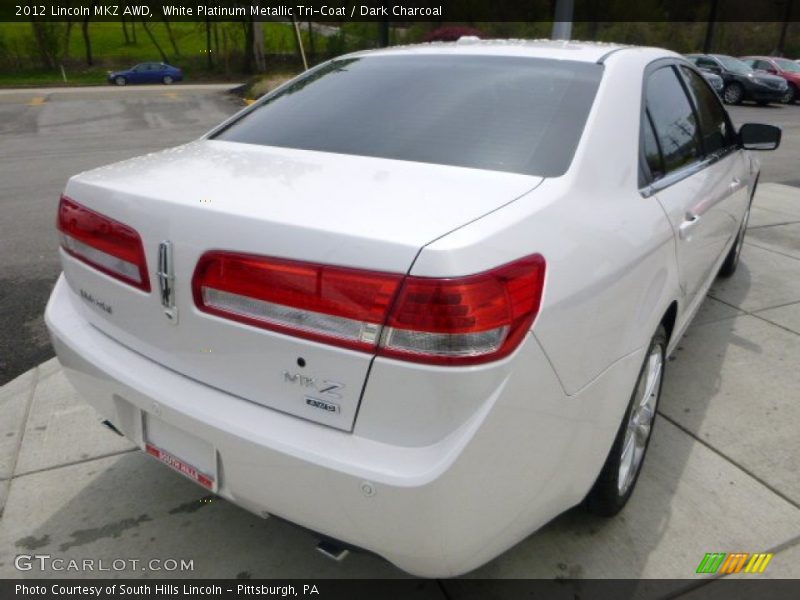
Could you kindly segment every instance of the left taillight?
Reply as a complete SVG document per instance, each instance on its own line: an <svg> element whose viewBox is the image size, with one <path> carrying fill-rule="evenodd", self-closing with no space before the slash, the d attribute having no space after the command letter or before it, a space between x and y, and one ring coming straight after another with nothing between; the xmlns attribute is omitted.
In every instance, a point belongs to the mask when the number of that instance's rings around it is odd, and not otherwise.
<svg viewBox="0 0 800 600"><path fill-rule="evenodd" d="M139 234L132 228L86 207L63 195L58 207L57 227L61 233L61 245L64 251L77 259L110 276L145 292L151 291L143 245Z"/></svg>

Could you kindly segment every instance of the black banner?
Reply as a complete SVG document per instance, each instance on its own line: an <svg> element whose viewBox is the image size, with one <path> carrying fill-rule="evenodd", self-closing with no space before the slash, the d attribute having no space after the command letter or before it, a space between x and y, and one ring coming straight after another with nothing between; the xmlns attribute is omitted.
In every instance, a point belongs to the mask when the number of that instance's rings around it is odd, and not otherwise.
<svg viewBox="0 0 800 600"><path fill-rule="evenodd" d="M529 22L554 20L557 5L568 10L558 15L572 15L571 20L577 22L673 21L678 22L728 21L733 22L784 22L800 20L800 0L69 0L0 0L0 21L62 21L73 20L118 21L124 19L190 21L283 20L293 18L305 21L329 22L366 21L389 21L402 23L439 21L444 22Z"/></svg>
<svg viewBox="0 0 800 600"><path fill-rule="evenodd" d="M81 579L59 580L0 580L0 597L4 600L78 600L95 599L102 600L121 599L154 600L200 599L227 600L254 598L298 598L328 600L346 599L351 600L493 600L497 599L598 600L662 600L684 597L699 600L705 598L758 599L764 600L800 597L800 580L727 579L703 579L686 580L497 580L475 579L443 580L255 580L93 580Z"/></svg>

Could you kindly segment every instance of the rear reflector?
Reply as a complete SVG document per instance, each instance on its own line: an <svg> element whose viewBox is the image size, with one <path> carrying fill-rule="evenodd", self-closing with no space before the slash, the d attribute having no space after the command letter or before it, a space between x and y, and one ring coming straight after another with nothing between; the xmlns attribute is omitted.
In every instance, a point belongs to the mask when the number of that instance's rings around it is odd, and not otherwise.
<svg viewBox="0 0 800 600"><path fill-rule="evenodd" d="M151 291L142 242L138 233L130 227L85 207L63 195L58 208L57 226L61 234L61 246L68 254L106 274L146 292Z"/></svg>
<svg viewBox="0 0 800 600"><path fill-rule="evenodd" d="M499 359L511 353L520 343L531 326L539 309L544 281L545 261L540 255L531 256L480 274L454 279L425 278L358 270L213 250L200 258L192 282L195 304L203 312L274 331L403 360L436 364L474 364Z"/></svg>

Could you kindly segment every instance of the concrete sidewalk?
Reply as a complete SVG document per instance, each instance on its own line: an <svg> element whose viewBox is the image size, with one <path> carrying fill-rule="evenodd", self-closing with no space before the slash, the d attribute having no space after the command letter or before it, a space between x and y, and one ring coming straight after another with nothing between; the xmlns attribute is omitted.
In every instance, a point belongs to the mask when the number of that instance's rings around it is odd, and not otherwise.
<svg viewBox="0 0 800 600"><path fill-rule="evenodd" d="M626 510L615 520L602 520L573 509L470 576L522 578L682 578L674 584L685 587L706 552L776 552L763 577L800 577L800 359L800 189L765 183L758 190L740 269L731 280L719 280L669 364L658 424L638 489ZM65 559L193 559L194 572L128 571L95 574L99 576L306 577L401 577L405 575L378 557L354 553L339 565L314 552L315 540L308 534L275 519L262 520L224 501L206 496L201 489L133 448L129 443L99 425L97 416L71 389L54 359L32 370L0 389L0 506L6 505L0 521L0 577L89 576L93 573L17 571L13 563L17 554L46 554Z"/></svg>

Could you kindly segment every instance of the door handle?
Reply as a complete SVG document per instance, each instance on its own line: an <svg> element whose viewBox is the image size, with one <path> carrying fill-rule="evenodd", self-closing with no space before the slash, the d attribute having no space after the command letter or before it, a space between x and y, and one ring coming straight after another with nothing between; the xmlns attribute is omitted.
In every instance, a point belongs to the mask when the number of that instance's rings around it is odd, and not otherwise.
<svg viewBox="0 0 800 600"><path fill-rule="evenodd" d="M731 182L729 187L733 190L735 190L739 189L741 182L742 181L738 178L734 178Z"/></svg>
<svg viewBox="0 0 800 600"><path fill-rule="evenodd" d="M685 219L679 226L679 237L684 240L688 240L690 236L691 230L701 219L700 215L698 215L692 212L687 212Z"/></svg>

